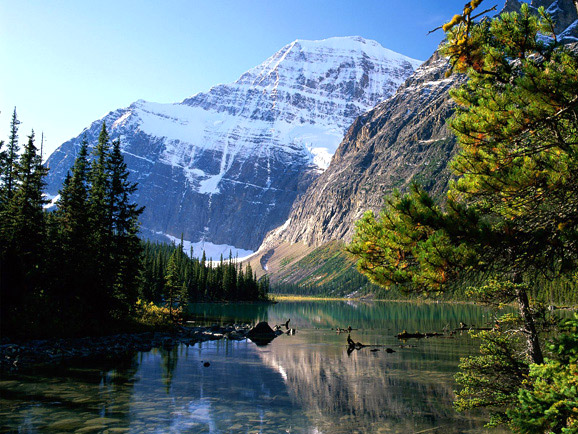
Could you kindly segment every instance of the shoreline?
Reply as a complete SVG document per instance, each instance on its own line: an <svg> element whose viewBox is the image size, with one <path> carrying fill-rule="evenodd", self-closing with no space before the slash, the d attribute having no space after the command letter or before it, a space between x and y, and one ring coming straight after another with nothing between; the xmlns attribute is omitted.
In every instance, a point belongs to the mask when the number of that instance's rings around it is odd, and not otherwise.
<svg viewBox="0 0 578 434"><path fill-rule="evenodd" d="M282 294L269 294L276 301L347 301L370 302L382 302L403 303L446 304L481 304L474 301L446 300L422 299L378 299L371 296L365 297L323 297Z"/></svg>
<svg viewBox="0 0 578 434"><path fill-rule="evenodd" d="M272 299L276 302L285 301L347 301L370 302L387 302L398 303L451 304L484 305L483 303L472 300L446 300L424 299L378 299L371 296L365 297L323 297L283 294L269 294ZM555 305L547 305L548 308L553 311L557 310L568 311L578 311L578 305L561 306ZM515 306L511 303L506 305Z"/></svg>
<svg viewBox="0 0 578 434"><path fill-rule="evenodd" d="M0 345L0 372L16 372L37 367L43 367L96 357L114 357L133 352L145 352L157 348L170 349L180 344L191 345L201 342L224 339L240 341L246 339L251 326L247 324L235 324L224 326L215 325L202 327L198 326L193 327L181 326L172 331L160 332L121 333L107 336L74 338L35 339L26 341L4 343Z"/></svg>
<svg viewBox="0 0 578 434"><path fill-rule="evenodd" d="M245 340L252 326L248 324L238 324L202 326L194 326L190 323L186 326L180 325L169 331L126 332L102 336L71 338L17 339L3 338L0 342L0 373L13 372L39 367L52 366L78 360L100 357L116 357L133 352L145 352L155 348L161 348L170 349L180 344L191 345L201 342L224 339L240 341ZM402 300L380 300L369 298L353 298L276 295L269 303L297 301L342 301L407 303L428 304L478 304L473 301ZM578 311L578 306L553 306L552 310L569 311Z"/></svg>

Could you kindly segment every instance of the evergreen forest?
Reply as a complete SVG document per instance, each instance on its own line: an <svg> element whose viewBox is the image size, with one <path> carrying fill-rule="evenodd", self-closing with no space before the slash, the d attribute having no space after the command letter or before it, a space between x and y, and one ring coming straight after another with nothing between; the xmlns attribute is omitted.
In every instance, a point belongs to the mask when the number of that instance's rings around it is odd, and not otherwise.
<svg viewBox="0 0 578 434"><path fill-rule="evenodd" d="M215 264L203 257L201 261L187 257L180 246L157 244L142 241L139 237L139 215L144 211L132 198L138 186L129 180L129 172L123 160L120 140L111 141L104 123L97 142L90 153L86 139L79 147L74 164L65 179L54 207L49 207L49 202L43 193L45 176L48 170L42 163L42 142L39 150L33 130L20 150L18 131L20 122L14 108L8 140L0 142L0 271L1 329L4 336L43 337L109 333L134 327L148 302L167 307L172 317L174 308L183 308L191 300L219 301L266 300L269 286L267 277L258 281L250 266L243 270L232 258Z"/></svg>
<svg viewBox="0 0 578 434"><path fill-rule="evenodd" d="M379 214L368 212L357 222L355 234L346 251L356 259L357 275L340 247L321 249L292 264L288 259L280 266L306 278L298 284L289 280L275 290L308 295L321 292L338 296L369 291L381 298L437 297L483 304L495 309L491 321L469 332L480 344L479 353L462 358L456 378L454 406L459 411L483 410L490 427L501 426L518 433L578 434L578 314L557 315L558 305L578 303L578 45L561 42L548 11L522 3L519 11L488 17L493 8L479 12L483 0L472 0L442 28L447 38L440 52L449 60L448 74L463 74L462 85L450 91L455 109L448 126L460 145L450 163L454 178L444 199L433 197L422 184L414 183L408 191L393 191ZM47 169L42 163L42 147L32 130L20 149L18 116L14 109L8 139L0 142L0 317L2 334L17 338L94 335L145 329L157 322L145 320L160 312L172 326L183 319L190 301L237 302L267 300L270 287L268 276L259 279L250 265L242 266L236 258L196 258L182 247L139 239L139 217L144 211L135 200L137 188L123 159L120 140L111 140L104 123L96 144L83 141L53 207L43 193ZM348 339L349 354L368 346ZM354 353L352 365L361 364L363 353ZM317 275L302 272L315 266ZM290 385L287 374L279 384ZM397 351L387 348L384 358ZM284 325L290 337L289 319Z"/></svg>
<svg viewBox="0 0 578 434"><path fill-rule="evenodd" d="M170 306L175 303L181 305L189 301L207 301L224 302L266 300L269 289L269 281L266 275L258 280L249 263L244 267L230 254L226 261L222 258L217 262L206 258L204 251L201 259L185 254L182 244L175 245L145 241L143 247L142 299L159 303L168 302Z"/></svg>

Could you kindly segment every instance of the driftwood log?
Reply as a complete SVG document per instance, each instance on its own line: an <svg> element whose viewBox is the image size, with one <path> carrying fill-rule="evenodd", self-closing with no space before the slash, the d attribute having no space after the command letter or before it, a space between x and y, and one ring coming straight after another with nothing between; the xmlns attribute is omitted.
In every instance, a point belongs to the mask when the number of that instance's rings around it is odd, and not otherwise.
<svg viewBox="0 0 578 434"><path fill-rule="evenodd" d="M369 347L373 348L369 351L375 352L379 351L379 349L374 347L383 347L386 345L366 345L359 342L356 342L352 340L350 335L348 335L347 340L348 347L347 348L347 354L349 355L355 350L359 350L363 348ZM385 352L389 353L393 353L397 351L390 348L386 348Z"/></svg>

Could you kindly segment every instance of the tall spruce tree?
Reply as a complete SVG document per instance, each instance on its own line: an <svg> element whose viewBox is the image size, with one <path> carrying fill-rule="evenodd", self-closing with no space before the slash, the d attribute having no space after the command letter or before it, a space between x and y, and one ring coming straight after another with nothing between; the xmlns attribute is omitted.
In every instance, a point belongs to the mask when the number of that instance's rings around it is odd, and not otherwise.
<svg viewBox="0 0 578 434"><path fill-rule="evenodd" d="M7 216L1 214L7 211L6 210L13 193L15 181L14 180L14 170L19 157L18 132L20 122L17 117L16 108L14 108L10 126L10 133L6 149L1 149L4 145L4 140L0 148L0 238L0 245L7 247L7 236L9 230L8 226L9 220Z"/></svg>
<svg viewBox="0 0 578 434"><path fill-rule="evenodd" d="M88 160L88 142L83 139L72 169L68 174L59 193L58 207L54 214L55 224L57 230L54 236L57 240L53 248L57 252L58 267L60 275L53 277L60 282L54 288L61 306L65 311L61 314L69 316L73 313L84 316L91 305L91 292L95 290L93 286L96 279L93 262L92 239L92 227L89 206L89 182L90 164ZM76 303L75 309L70 308Z"/></svg>
<svg viewBox="0 0 578 434"><path fill-rule="evenodd" d="M5 221L4 214L6 207L6 199L4 182L2 176L5 172L7 163L7 153L5 149L3 149L5 144L4 140L0 140L0 246L6 246L5 235ZM3 247L0 247L0 259L2 256Z"/></svg>
<svg viewBox="0 0 578 434"><path fill-rule="evenodd" d="M18 159L19 152L18 133L20 122L17 117L16 107L15 106L13 113L10 126L10 136L9 136L7 148L5 156L5 163L2 174L2 183L4 187L5 201L10 200L13 195L15 186L15 170Z"/></svg>
<svg viewBox="0 0 578 434"><path fill-rule="evenodd" d="M82 143L72 171L65 181L55 217L60 227L62 262L71 265L67 272L70 278L65 281L61 289L72 302L76 299L78 313L87 317L87 328L96 327L105 319L121 319L127 316L137 299L141 269L141 249L138 233L139 228L138 217L142 211L131 199L137 187L128 180L129 173L120 151L120 144L117 140L112 146L104 122L97 143L92 152L93 160L89 163L87 143Z"/></svg>
<svg viewBox="0 0 578 434"><path fill-rule="evenodd" d="M129 181L129 172L121 153L120 140L116 140L112 143L112 147L108 161L108 171L110 175L110 188L108 197L112 238L112 254L116 267L113 285L113 294L120 310L125 312L130 310L136 300L140 284L139 277L142 266L142 247L138 237L139 225L138 218L144 209L136 204L132 198L137 189L137 184Z"/></svg>
<svg viewBox="0 0 578 434"><path fill-rule="evenodd" d="M112 222L112 217L110 200L111 180L108 162L110 154L110 139L104 122L97 143L92 152L93 156L89 178L90 187L88 201L91 241L88 247L93 259L92 263L94 280L89 294L92 298L91 303L95 308L95 312L105 317L109 316L111 308L116 304L113 295L113 283L116 278L113 259Z"/></svg>
<svg viewBox="0 0 578 434"><path fill-rule="evenodd" d="M166 268L165 281L166 298L169 308L169 313L171 318L175 317L173 311L177 302L179 293L182 283L179 275L178 260L180 254L178 249L173 251L170 257Z"/></svg>
<svg viewBox="0 0 578 434"><path fill-rule="evenodd" d="M13 166L11 184L11 193L2 215L3 223L2 273L2 314L8 319L13 319L17 311L30 308L40 292L44 268L46 240L46 223L43 208L46 201L43 197L44 179L47 171L42 165L41 159L34 143L35 138L32 130L21 157L12 161Z"/></svg>
<svg viewBox="0 0 578 434"><path fill-rule="evenodd" d="M2 254L3 248L6 244L5 236L6 232L5 224L6 220L4 216L7 204L7 199L4 175L7 169L8 153L4 148L5 144L4 140L1 140L0 143L0 255Z"/></svg>
<svg viewBox="0 0 578 434"><path fill-rule="evenodd" d="M41 158L35 145L35 136L33 130L24 148L24 152L14 166L13 192L8 204L8 213L11 227L8 242L17 248L27 265L31 266L30 271L37 268L43 255L42 248L45 236L45 224L43 207L47 202L43 196L43 192L45 184L44 179L48 170L42 166Z"/></svg>
<svg viewBox="0 0 578 434"><path fill-rule="evenodd" d="M379 219L369 212L359 223L350 251L359 257L359 269L377 283L384 285L397 284L411 290L443 290L451 283L474 275L482 282L474 291L481 299L492 303L515 302L519 308L518 319L505 318L500 323L512 333L505 335L501 330L482 334L486 346L483 355L464 360L459 380L464 387L457 396L459 408L488 407L494 412L494 422L508 421L507 408L518 406L517 389L527 386L528 365L543 363L543 342L540 335L541 311L529 301L528 292L539 280L534 277L543 274L553 278L573 271L578 264L578 65L577 54L557 42L550 17L540 8L537 16L523 3L520 13L502 14L499 18L473 23L472 12L481 2L477 0L467 4L463 14L443 28L449 33L445 52L451 59L453 71L468 74L468 82L451 94L458 106L450 125L459 140L460 151L451 164L459 179L451 185L446 205L438 204L418 185L405 195L397 193L389 197ZM511 386L506 391L499 388L505 385Z"/></svg>
<svg viewBox="0 0 578 434"><path fill-rule="evenodd" d="M5 148L5 141L0 139L0 213L5 203L4 186L4 178L3 174L4 174L7 168L7 164L8 154Z"/></svg>

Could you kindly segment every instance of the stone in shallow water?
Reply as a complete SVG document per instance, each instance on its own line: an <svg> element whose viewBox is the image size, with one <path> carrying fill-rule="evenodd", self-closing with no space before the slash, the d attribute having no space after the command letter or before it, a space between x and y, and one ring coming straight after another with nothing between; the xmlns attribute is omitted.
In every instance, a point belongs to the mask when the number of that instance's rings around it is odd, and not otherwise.
<svg viewBox="0 0 578 434"><path fill-rule="evenodd" d="M140 416L144 417L157 416L165 413L166 411L163 409L155 409L146 411L140 413Z"/></svg>
<svg viewBox="0 0 578 434"><path fill-rule="evenodd" d="M107 428L107 426L105 425L93 425L85 427L79 429L75 431L75 434L87 434L101 432Z"/></svg>
<svg viewBox="0 0 578 434"><path fill-rule="evenodd" d="M96 418L85 421L85 425L108 425L121 422L118 419L102 417L100 418Z"/></svg>
<svg viewBox="0 0 578 434"><path fill-rule="evenodd" d="M271 328L267 322L260 322L247 333L247 337L252 341L259 346L263 346L269 343L278 336Z"/></svg>
<svg viewBox="0 0 578 434"><path fill-rule="evenodd" d="M195 422L187 422L180 425L180 428L189 430L189 432L198 432L203 426L203 424Z"/></svg>
<svg viewBox="0 0 578 434"><path fill-rule="evenodd" d="M237 412L239 413L235 413L235 415L237 418L244 417L248 417L252 418L259 417L258 413L250 412Z"/></svg>
<svg viewBox="0 0 578 434"><path fill-rule="evenodd" d="M70 400L75 403L85 403L90 402L94 399L90 397L77 397Z"/></svg>
<svg viewBox="0 0 578 434"><path fill-rule="evenodd" d="M51 430L70 430L78 427L83 424L83 420L79 418L66 418L68 419L63 419L52 423L47 427Z"/></svg>
<svg viewBox="0 0 578 434"><path fill-rule="evenodd" d="M130 409L130 405L128 404L119 404L115 405L112 405L108 407L107 408L108 411L112 413L128 413Z"/></svg>

